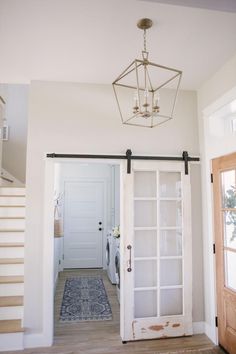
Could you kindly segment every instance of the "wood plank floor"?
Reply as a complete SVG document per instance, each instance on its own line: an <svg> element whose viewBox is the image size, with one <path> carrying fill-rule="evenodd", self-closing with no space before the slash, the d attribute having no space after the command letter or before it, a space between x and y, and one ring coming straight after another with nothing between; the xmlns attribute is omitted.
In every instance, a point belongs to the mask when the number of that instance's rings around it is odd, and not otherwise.
<svg viewBox="0 0 236 354"><path fill-rule="evenodd" d="M190 337L167 339L142 341L136 342L130 342L126 344L122 344L119 334L119 305L117 299L115 286L111 285L108 279L105 271L99 270L70 270L60 273L55 298L55 335L53 347L47 348L27 349L22 351L12 352L8 352L8 354L50 354L54 353L59 354L148 354L168 353L180 350L199 350L207 348L213 348L214 346L210 340L204 335L197 335ZM68 276L81 275L88 275L102 275L112 310L113 316L113 320L109 321L95 321L75 323L63 323L59 321L59 316L65 281ZM220 349L215 348L215 353L223 353Z"/></svg>

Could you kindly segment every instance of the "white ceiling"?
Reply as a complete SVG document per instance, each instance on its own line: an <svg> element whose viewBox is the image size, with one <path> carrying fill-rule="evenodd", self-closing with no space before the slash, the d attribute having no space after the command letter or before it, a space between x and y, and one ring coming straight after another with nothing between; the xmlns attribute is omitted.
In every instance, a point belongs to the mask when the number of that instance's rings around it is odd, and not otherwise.
<svg viewBox="0 0 236 354"><path fill-rule="evenodd" d="M139 0L141 1L158 2L156 3L170 4L179 6L185 6L190 7L207 9L219 11L234 12L236 12L236 1L234 0Z"/></svg>
<svg viewBox="0 0 236 354"><path fill-rule="evenodd" d="M148 48L150 52L150 59L154 62L183 70L184 74L181 88L188 89L196 89L229 59L236 51L236 13L215 11L190 7L176 6L150 1L122 0L0 0L0 81L8 83L26 83L32 80L64 81L98 83L111 83L135 57L140 57L140 52L142 48L142 33L136 26L137 20L143 17L150 17L154 22L154 27L148 31ZM174 3L183 1L178 0Z"/></svg>

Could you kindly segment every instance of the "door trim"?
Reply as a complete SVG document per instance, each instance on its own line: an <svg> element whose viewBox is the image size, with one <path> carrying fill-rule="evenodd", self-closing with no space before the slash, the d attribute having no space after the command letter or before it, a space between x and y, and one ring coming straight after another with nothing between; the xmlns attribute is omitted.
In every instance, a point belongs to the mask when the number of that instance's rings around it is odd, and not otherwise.
<svg viewBox="0 0 236 354"><path fill-rule="evenodd" d="M217 321L218 339L219 345L223 347L225 350L229 350L229 348L224 348L222 343L220 341L220 337L223 337L226 331L225 330L226 323L224 318L224 323L223 325L223 315L224 309L223 294L225 287L221 284L224 282L225 284L224 259L224 244L223 237L224 233L223 228L224 225L222 221L221 206L221 180L220 175L221 171L231 170L236 168L236 152L229 154L212 159L213 187L213 206L214 218L213 222L214 226L215 257L215 277L216 291ZM224 296L230 297L232 294L235 298L235 292L227 287L227 293L228 294Z"/></svg>

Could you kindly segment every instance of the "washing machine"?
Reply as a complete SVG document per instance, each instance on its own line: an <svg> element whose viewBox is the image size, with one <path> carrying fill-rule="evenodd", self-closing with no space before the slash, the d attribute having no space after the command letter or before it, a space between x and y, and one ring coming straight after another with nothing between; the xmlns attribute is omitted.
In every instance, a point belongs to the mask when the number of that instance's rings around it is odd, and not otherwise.
<svg viewBox="0 0 236 354"><path fill-rule="evenodd" d="M118 301L120 304L120 239L116 239L116 246L115 263L115 269L116 285L116 289Z"/></svg>
<svg viewBox="0 0 236 354"><path fill-rule="evenodd" d="M115 262L116 248L117 248L116 244L116 240L110 231L107 236L106 251L106 257L107 273L108 277L110 280L112 284L116 284L115 266Z"/></svg>

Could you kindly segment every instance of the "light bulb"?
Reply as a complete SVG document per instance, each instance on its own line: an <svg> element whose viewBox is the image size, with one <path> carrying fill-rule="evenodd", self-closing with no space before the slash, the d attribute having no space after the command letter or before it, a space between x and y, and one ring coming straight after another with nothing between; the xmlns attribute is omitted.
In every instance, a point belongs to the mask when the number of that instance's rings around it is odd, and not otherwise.
<svg viewBox="0 0 236 354"><path fill-rule="evenodd" d="M145 88L144 92L144 96L146 99L149 95L149 93L148 88Z"/></svg>
<svg viewBox="0 0 236 354"><path fill-rule="evenodd" d="M236 100L233 100L230 104L230 108L232 113L236 112Z"/></svg>
<svg viewBox="0 0 236 354"><path fill-rule="evenodd" d="M134 103L133 112L134 114L138 112L139 111L138 100L138 93L136 90L133 97Z"/></svg>
<svg viewBox="0 0 236 354"><path fill-rule="evenodd" d="M160 96L159 92L157 93L155 93L154 96L154 106L157 106L158 105L160 100Z"/></svg>

